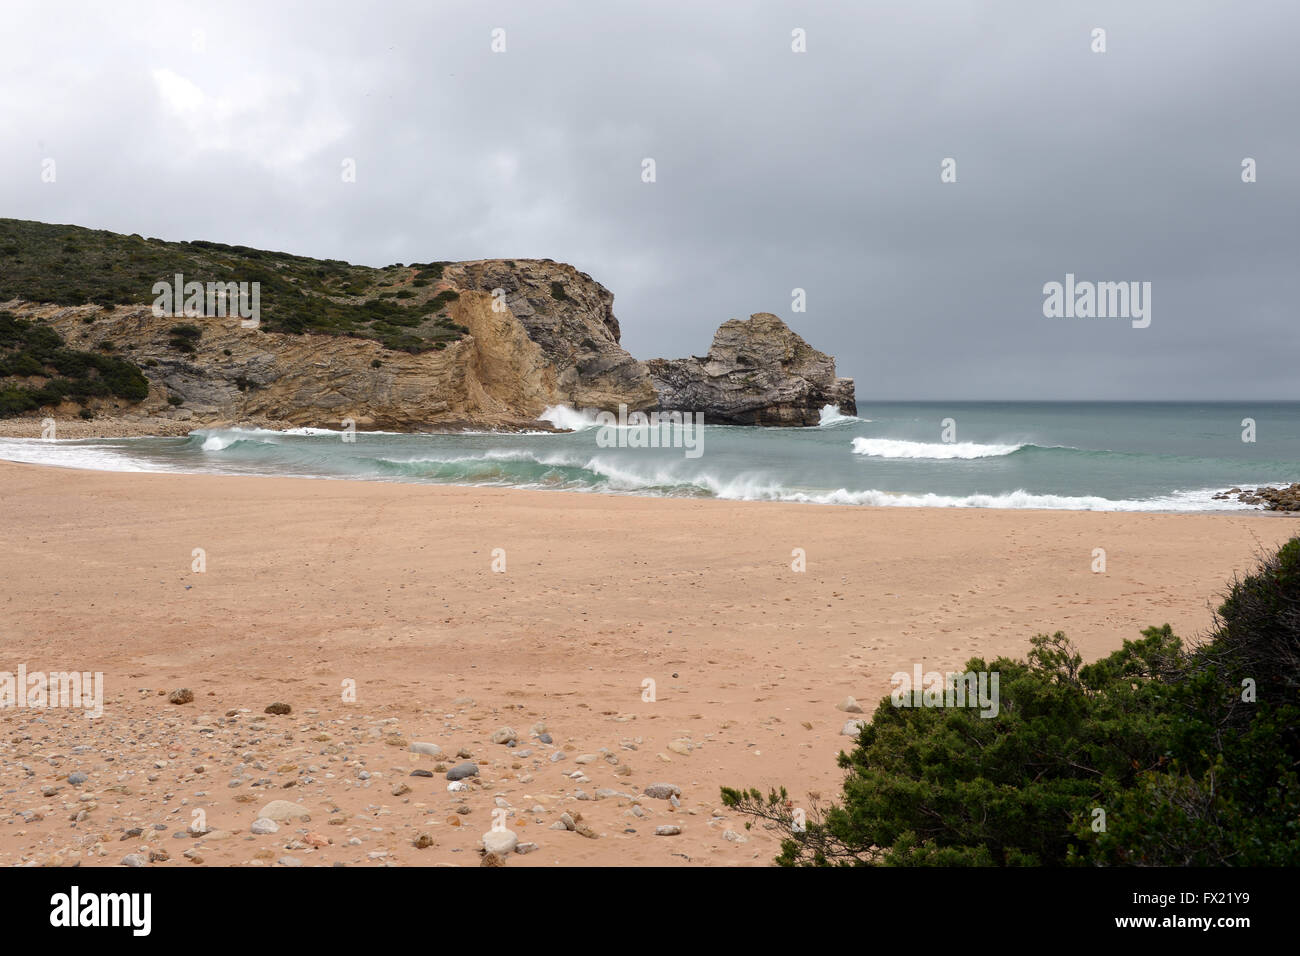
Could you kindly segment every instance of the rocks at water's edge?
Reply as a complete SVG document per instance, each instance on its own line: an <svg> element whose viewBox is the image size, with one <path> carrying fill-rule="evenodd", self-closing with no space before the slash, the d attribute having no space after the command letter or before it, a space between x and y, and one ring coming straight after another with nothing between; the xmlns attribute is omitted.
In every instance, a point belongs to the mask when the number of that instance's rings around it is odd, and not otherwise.
<svg viewBox="0 0 1300 956"><path fill-rule="evenodd" d="M701 412L707 424L806 426L819 424L823 406L836 406L843 415L857 414L853 379L836 377L834 358L813 348L774 314L757 313L745 321L731 319L716 331L708 356L679 359L655 359L645 363L658 394L660 411Z"/></svg>
<svg viewBox="0 0 1300 956"><path fill-rule="evenodd" d="M1235 487L1212 497L1217 500L1230 500L1235 497L1240 503L1259 505L1265 510L1285 512L1300 512L1300 483L1295 483L1281 488L1263 487L1255 489L1243 489Z"/></svg>

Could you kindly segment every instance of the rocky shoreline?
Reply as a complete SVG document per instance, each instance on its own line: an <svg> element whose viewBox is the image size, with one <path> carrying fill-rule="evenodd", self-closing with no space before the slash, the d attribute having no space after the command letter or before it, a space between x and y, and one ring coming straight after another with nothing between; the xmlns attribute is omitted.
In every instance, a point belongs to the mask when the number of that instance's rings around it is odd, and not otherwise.
<svg viewBox="0 0 1300 956"><path fill-rule="evenodd" d="M1266 486L1252 489L1233 488L1213 496L1214 500L1230 500L1234 498L1244 504L1260 505L1263 510L1282 512L1300 512L1300 483L1294 483L1285 487L1275 488Z"/></svg>

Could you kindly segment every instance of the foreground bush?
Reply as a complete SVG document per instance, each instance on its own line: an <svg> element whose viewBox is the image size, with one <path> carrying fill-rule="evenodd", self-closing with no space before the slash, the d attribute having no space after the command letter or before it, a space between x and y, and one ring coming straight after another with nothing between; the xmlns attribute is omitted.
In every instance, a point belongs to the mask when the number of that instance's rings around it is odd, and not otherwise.
<svg viewBox="0 0 1300 956"><path fill-rule="evenodd" d="M1264 561L1255 573L1232 584L1207 642L1188 650L1167 626L1148 629L1107 658L1086 666L1062 633L1033 637L1027 660L969 661L966 670L1000 673L1000 708L996 717L984 718L974 708L901 708L884 699L850 752L838 758L848 772L838 804L796 808L787 793L722 788L723 803L783 833L781 865L1284 865L1300 859L1300 543L1297 537Z"/></svg>

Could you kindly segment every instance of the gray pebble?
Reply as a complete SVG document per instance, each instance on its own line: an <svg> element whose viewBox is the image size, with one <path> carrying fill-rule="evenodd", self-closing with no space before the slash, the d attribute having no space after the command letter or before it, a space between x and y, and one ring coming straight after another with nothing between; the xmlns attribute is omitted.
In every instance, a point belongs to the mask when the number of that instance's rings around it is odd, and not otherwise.
<svg viewBox="0 0 1300 956"><path fill-rule="evenodd" d="M466 761L455 766L446 772L446 780L455 781L478 775L479 771L477 764L471 761Z"/></svg>

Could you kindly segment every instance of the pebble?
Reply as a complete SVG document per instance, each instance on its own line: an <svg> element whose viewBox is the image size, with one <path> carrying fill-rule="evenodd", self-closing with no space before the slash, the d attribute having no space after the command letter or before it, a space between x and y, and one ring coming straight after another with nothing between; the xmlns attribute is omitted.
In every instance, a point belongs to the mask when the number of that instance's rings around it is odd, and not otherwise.
<svg viewBox="0 0 1300 956"><path fill-rule="evenodd" d="M194 701L194 693L188 688L179 688L169 693L167 697L168 701L173 704L185 704Z"/></svg>
<svg viewBox="0 0 1300 956"><path fill-rule="evenodd" d="M490 830L483 834L482 839L484 848L490 853L495 853L502 856L514 851L519 842L516 832L506 829L501 830Z"/></svg>
<svg viewBox="0 0 1300 956"><path fill-rule="evenodd" d="M130 867L143 867L147 865L147 860L142 854L128 854L121 859L121 864Z"/></svg>
<svg viewBox="0 0 1300 956"><path fill-rule="evenodd" d="M435 743L427 742L412 742L409 747L409 752L436 757L441 757L443 752L441 747Z"/></svg>
<svg viewBox="0 0 1300 956"><path fill-rule="evenodd" d="M293 819L300 819L309 816L310 812L306 807L300 804L285 800L275 800L266 804L258 814L259 818L264 818L278 822L282 822Z"/></svg>
<svg viewBox="0 0 1300 956"><path fill-rule="evenodd" d="M254 821L250 827L250 832L258 835L271 834L279 831L279 826L275 821L268 818L259 818Z"/></svg>
<svg viewBox="0 0 1300 956"><path fill-rule="evenodd" d="M656 827L654 833L659 836L668 836L679 835L681 832L681 827L674 824L660 825Z"/></svg>
<svg viewBox="0 0 1300 956"><path fill-rule="evenodd" d="M840 733L845 736L857 737L862 727L867 725L866 719L851 719L844 724Z"/></svg>
<svg viewBox="0 0 1300 956"><path fill-rule="evenodd" d="M478 775L479 771L477 764L471 761L466 761L452 767L446 774L446 780L455 781Z"/></svg>
<svg viewBox="0 0 1300 956"><path fill-rule="evenodd" d="M679 787L668 783L655 783L645 788L643 792L648 796L657 799L663 799L667 800L680 795L681 791Z"/></svg>
<svg viewBox="0 0 1300 956"><path fill-rule="evenodd" d="M302 865L302 861L298 858L291 856L282 856L277 860L277 864L286 867L299 867Z"/></svg>
<svg viewBox="0 0 1300 956"><path fill-rule="evenodd" d="M493 733L490 738L493 743L500 744L508 744L517 741L518 737L517 732L512 728L508 726L503 726Z"/></svg>
<svg viewBox="0 0 1300 956"><path fill-rule="evenodd" d="M79 771L74 771L68 775L67 779L69 784L76 786L83 784L88 780L88 776L86 773Z"/></svg>
<svg viewBox="0 0 1300 956"><path fill-rule="evenodd" d="M847 696L837 707L838 710L849 713L862 713L863 711L861 707L853 696Z"/></svg>

